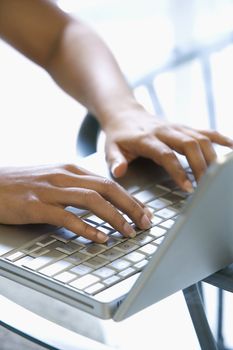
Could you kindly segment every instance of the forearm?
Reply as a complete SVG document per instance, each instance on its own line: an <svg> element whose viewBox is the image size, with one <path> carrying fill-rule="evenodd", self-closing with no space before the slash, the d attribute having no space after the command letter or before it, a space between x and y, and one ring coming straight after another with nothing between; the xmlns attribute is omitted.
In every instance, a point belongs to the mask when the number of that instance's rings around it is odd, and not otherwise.
<svg viewBox="0 0 233 350"><path fill-rule="evenodd" d="M55 5L51 1L41 0L0 0L0 36L36 63L45 68L57 83L72 96L95 114L104 128L109 121L120 118L121 111L135 104L136 102L119 67L110 51L105 44L93 30L79 20L74 19L63 12Z"/></svg>
<svg viewBox="0 0 233 350"><path fill-rule="evenodd" d="M66 91L85 106L95 115L100 122L103 128L105 128L110 119L120 118L121 114L120 112L137 103L118 65L110 51L101 39L89 27L82 23L74 21L71 21L64 29L57 47L46 68L57 83Z"/></svg>

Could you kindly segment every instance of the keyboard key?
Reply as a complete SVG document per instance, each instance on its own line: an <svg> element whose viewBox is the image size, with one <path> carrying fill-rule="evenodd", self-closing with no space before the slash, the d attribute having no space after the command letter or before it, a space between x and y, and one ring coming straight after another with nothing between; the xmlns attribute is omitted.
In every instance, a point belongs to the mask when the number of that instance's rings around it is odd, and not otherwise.
<svg viewBox="0 0 233 350"><path fill-rule="evenodd" d="M112 228L108 227L104 225L103 226L99 226L98 229L102 232L103 232L108 235L114 232L115 230Z"/></svg>
<svg viewBox="0 0 233 350"><path fill-rule="evenodd" d="M182 200L182 201L177 202L173 204L172 205L171 207L176 210L179 211L181 211L183 208L186 202Z"/></svg>
<svg viewBox="0 0 233 350"><path fill-rule="evenodd" d="M88 244L92 243L92 241L84 237L80 236L79 236L72 241L72 242L79 245L84 246L88 245Z"/></svg>
<svg viewBox="0 0 233 350"><path fill-rule="evenodd" d="M102 245L104 244L100 244L90 243L92 244L88 245L80 250L80 254L81 253L89 255L96 255L104 251L105 249L106 251L106 246Z"/></svg>
<svg viewBox="0 0 233 350"><path fill-rule="evenodd" d="M93 295L97 293L98 292L99 292L104 289L105 286L103 286L105 285L101 283L97 283L89 287L84 290L87 294Z"/></svg>
<svg viewBox="0 0 233 350"><path fill-rule="evenodd" d="M55 262L55 260L58 260L63 258L67 256L66 255L58 251L54 250L52 251L50 251L46 254L42 256L36 258L31 261L25 263L23 266L33 270L37 270L50 263Z"/></svg>
<svg viewBox="0 0 233 350"><path fill-rule="evenodd" d="M138 248L139 246L136 244L132 242L131 243L128 239L128 241L123 242L118 245L117 248L118 249L122 250L125 253L130 252Z"/></svg>
<svg viewBox="0 0 233 350"><path fill-rule="evenodd" d="M98 224L91 221L87 219L82 220L87 223L87 224L91 226L96 227Z"/></svg>
<svg viewBox="0 0 233 350"><path fill-rule="evenodd" d="M171 190L169 190L166 188L164 188L158 185L154 186L151 189L154 194L154 196L158 198L159 197L161 197L170 191Z"/></svg>
<svg viewBox="0 0 233 350"><path fill-rule="evenodd" d="M83 262L89 258L89 256L85 254L78 252L76 253L75 253L67 257L66 260L70 262L74 265L77 265Z"/></svg>
<svg viewBox="0 0 233 350"><path fill-rule="evenodd" d="M6 259L10 261L14 262L21 258L25 256L26 255L22 252L20 251L16 251L18 252L15 252L7 256L5 256Z"/></svg>
<svg viewBox="0 0 233 350"><path fill-rule="evenodd" d="M114 261L109 264L108 266L112 267L117 270L120 271L124 270L125 269L131 265L129 261L122 259L118 259Z"/></svg>
<svg viewBox="0 0 233 350"><path fill-rule="evenodd" d="M124 219L130 224L134 223L133 222L131 218L130 218L125 214L123 214Z"/></svg>
<svg viewBox="0 0 233 350"><path fill-rule="evenodd" d="M148 234L154 237L159 237L163 235L167 232L166 230L160 227L156 226L152 227L150 230L146 231Z"/></svg>
<svg viewBox="0 0 233 350"><path fill-rule="evenodd" d="M111 237L118 240L123 241L127 240L128 239L119 232L117 231L113 233L109 236Z"/></svg>
<svg viewBox="0 0 233 350"><path fill-rule="evenodd" d="M23 248L22 251L27 254L28 254L41 250L42 247L44 247L37 244L33 243L35 244L31 244Z"/></svg>
<svg viewBox="0 0 233 350"><path fill-rule="evenodd" d="M67 244L63 244L63 246L60 246L56 248L58 250L68 255L72 254L76 252L81 249L82 249L82 246L72 242L68 242Z"/></svg>
<svg viewBox="0 0 233 350"><path fill-rule="evenodd" d="M143 203L145 203L153 199L154 197L154 193L149 190L145 190L140 192L139 192L135 194L134 193L134 197Z"/></svg>
<svg viewBox="0 0 233 350"><path fill-rule="evenodd" d="M177 190L173 192L175 194L183 198L184 199L185 199L190 196L190 193L182 191L183 190Z"/></svg>
<svg viewBox="0 0 233 350"><path fill-rule="evenodd" d="M112 247L118 244L119 242L119 240L115 238L114 238L111 236L109 236L109 239L105 242L106 243L100 244L107 249Z"/></svg>
<svg viewBox="0 0 233 350"><path fill-rule="evenodd" d="M86 220L90 221L96 224L97 225L95 226L100 225L104 223L103 219L100 218L95 215L89 215L89 216L84 219L88 219Z"/></svg>
<svg viewBox="0 0 233 350"><path fill-rule="evenodd" d="M168 229L169 229L174 225L175 221L171 219L167 220L161 223L160 226L164 227Z"/></svg>
<svg viewBox="0 0 233 350"><path fill-rule="evenodd" d="M151 223L154 225L158 225L161 221L162 223L162 219L159 217L155 215L151 218Z"/></svg>
<svg viewBox="0 0 233 350"><path fill-rule="evenodd" d="M129 276L136 272L136 269L132 267L130 267L125 270L122 271L117 275L124 278Z"/></svg>
<svg viewBox="0 0 233 350"><path fill-rule="evenodd" d="M142 245L146 244L153 240L153 239L154 238L149 235L150 231L150 230L140 234L133 239L132 240L132 241L141 246Z"/></svg>
<svg viewBox="0 0 233 350"><path fill-rule="evenodd" d="M32 251L33 252L31 252L27 254L33 257L39 257L44 255L48 253L51 250L47 247L40 247L40 249Z"/></svg>
<svg viewBox="0 0 233 350"><path fill-rule="evenodd" d="M112 276L108 278L103 281L102 281L106 286L110 286L114 284L120 280L120 277L115 275Z"/></svg>
<svg viewBox="0 0 233 350"><path fill-rule="evenodd" d="M134 263L134 267L141 270L142 269L148 264L148 260L145 259L141 261L135 264Z"/></svg>
<svg viewBox="0 0 233 350"><path fill-rule="evenodd" d="M102 279L105 279L117 273L116 272L116 271L108 267L103 267L99 269L98 269L93 272L93 274L98 276Z"/></svg>
<svg viewBox="0 0 233 350"><path fill-rule="evenodd" d="M160 237L155 240L154 239L154 243L157 245L160 245L164 239L166 237L163 236L161 237Z"/></svg>
<svg viewBox="0 0 233 350"><path fill-rule="evenodd" d="M136 185L132 185L128 187L127 186L127 191L131 194L132 194L140 190L140 186Z"/></svg>
<svg viewBox="0 0 233 350"><path fill-rule="evenodd" d="M101 257L108 259L110 261L116 260L117 258L121 257L124 253L122 251L118 250L115 248L111 248L111 249L104 251L106 252L101 253Z"/></svg>
<svg viewBox="0 0 233 350"><path fill-rule="evenodd" d="M17 266L24 266L25 263L28 263L34 260L34 258L30 256L24 256L24 257L15 261L14 264Z"/></svg>
<svg viewBox="0 0 233 350"><path fill-rule="evenodd" d="M156 211L161 209L167 207L172 204L172 202L163 198L159 198L161 199L156 199L146 204L151 207Z"/></svg>
<svg viewBox="0 0 233 350"><path fill-rule="evenodd" d="M100 278L91 274L88 274L75 280L69 283L70 285L71 286L76 288L80 290L83 290L95 283L100 281Z"/></svg>
<svg viewBox="0 0 233 350"><path fill-rule="evenodd" d="M84 275L89 273L94 270L93 269L93 268L90 267L84 264L80 264L80 265L73 267L70 271L73 273L80 275Z"/></svg>
<svg viewBox="0 0 233 350"><path fill-rule="evenodd" d="M165 219L168 219L176 215L177 215L177 211L172 209L173 208L166 208L162 209L156 212L156 216L157 215Z"/></svg>
<svg viewBox="0 0 233 350"><path fill-rule="evenodd" d="M57 230L52 234L52 237L65 243L66 243L73 239L77 237L77 235L75 233L64 228L61 228Z"/></svg>
<svg viewBox="0 0 233 350"><path fill-rule="evenodd" d="M147 255L151 255L156 251L158 247L154 245L150 244L148 244L144 246L139 249L139 252L141 252Z"/></svg>
<svg viewBox="0 0 233 350"><path fill-rule="evenodd" d="M73 274L68 271L65 271L53 277L55 279L59 281L64 283L68 283L77 278L77 275Z"/></svg>
<svg viewBox="0 0 233 350"><path fill-rule="evenodd" d="M51 276L50 277L72 266L72 264L64 260L60 260L46 267L41 269L39 272L47 276Z"/></svg>
<svg viewBox="0 0 233 350"><path fill-rule="evenodd" d="M139 261L144 259L145 257L145 255L135 251L133 252L132 252L124 256L124 259L126 259L133 263L139 262Z"/></svg>
<svg viewBox="0 0 233 350"><path fill-rule="evenodd" d="M175 203L181 200L183 198L177 194L173 193L175 192L170 192L163 197L164 199L169 201L173 203Z"/></svg>
<svg viewBox="0 0 233 350"><path fill-rule="evenodd" d="M41 239L38 241L37 242L38 245L42 247L44 247L56 241L54 237L50 236L46 237L45 237Z"/></svg>
<svg viewBox="0 0 233 350"><path fill-rule="evenodd" d="M85 265L87 265L93 268L94 269L101 267L105 265L109 262L108 260L103 258L104 257L96 256L95 257L88 259L85 263Z"/></svg>
<svg viewBox="0 0 233 350"><path fill-rule="evenodd" d="M76 208L71 206L67 206L66 209L68 211L79 217L80 217L84 216L88 214L88 211L86 209Z"/></svg>

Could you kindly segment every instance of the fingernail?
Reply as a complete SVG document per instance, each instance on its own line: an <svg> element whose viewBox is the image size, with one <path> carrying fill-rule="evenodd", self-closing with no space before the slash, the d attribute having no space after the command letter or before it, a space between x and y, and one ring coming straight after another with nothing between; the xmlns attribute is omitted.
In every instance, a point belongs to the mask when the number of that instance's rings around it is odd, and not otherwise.
<svg viewBox="0 0 233 350"><path fill-rule="evenodd" d="M107 235L100 231L98 231L97 234L97 239L103 243L105 243L109 238Z"/></svg>
<svg viewBox="0 0 233 350"><path fill-rule="evenodd" d="M147 215L145 213L141 219L141 228L146 229L150 228L151 227L151 223Z"/></svg>
<svg viewBox="0 0 233 350"><path fill-rule="evenodd" d="M111 173L115 176L117 176L117 168L119 167L120 163L121 162L115 162L111 167Z"/></svg>
<svg viewBox="0 0 233 350"><path fill-rule="evenodd" d="M124 233L131 238L134 238L136 236L136 232L131 225L127 222L126 221L123 227Z"/></svg>
<svg viewBox="0 0 233 350"><path fill-rule="evenodd" d="M149 220L151 220L153 216L153 213L151 209L147 207L144 207L144 211Z"/></svg>
<svg viewBox="0 0 233 350"><path fill-rule="evenodd" d="M192 184L189 180L186 180L183 184L183 186L184 190L188 192L189 193L193 193L194 191Z"/></svg>

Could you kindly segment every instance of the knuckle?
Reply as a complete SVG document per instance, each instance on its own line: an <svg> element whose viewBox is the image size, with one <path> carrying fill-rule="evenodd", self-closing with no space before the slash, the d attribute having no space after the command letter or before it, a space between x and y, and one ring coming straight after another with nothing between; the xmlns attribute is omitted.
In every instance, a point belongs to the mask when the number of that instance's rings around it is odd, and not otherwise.
<svg viewBox="0 0 233 350"><path fill-rule="evenodd" d="M119 224L120 226L124 224L125 220L125 219L122 214L119 213L118 210L115 209L112 214L112 218L111 216L112 222L115 222Z"/></svg>
<svg viewBox="0 0 233 350"><path fill-rule="evenodd" d="M212 130L211 132L211 136L215 138L219 138L221 136L220 132L219 132L216 130Z"/></svg>
<svg viewBox="0 0 233 350"><path fill-rule="evenodd" d="M202 135L198 137L198 140L201 145L206 145L210 143L210 139L206 136L204 135Z"/></svg>
<svg viewBox="0 0 233 350"><path fill-rule="evenodd" d="M116 211L112 214L111 219L112 224L111 224L115 229L119 231L120 229L120 232L123 228L126 222L126 218L123 215Z"/></svg>
<svg viewBox="0 0 233 350"><path fill-rule="evenodd" d="M168 161L173 160L175 156L173 151L170 149L164 149L161 153L161 157L162 163Z"/></svg>
<svg viewBox="0 0 233 350"><path fill-rule="evenodd" d="M55 186L59 187L63 185L66 181L67 179L67 175L60 171L59 172L55 172L57 173L51 175L50 178L50 183Z"/></svg>
<svg viewBox="0 0 233 350"><path fill-rule="evenodd" d="M198 146L198 141L196 139L192 138L188 138L184 141L185 147L192 148L197 148Z"/></svg>
<svg viewBox="0 0 233 350"><path fill-rule="evenodd" d="M132 200L130 205L130 209L131 213L133 213L138 210L140 209L140 207L138 203L134 200Z"/></svg>
<svg viewBox="0 0 233 350"><path fill-rule="evenodd" d="M90 229L89 225L83 222L82 231L82 236L85 237L89 237L90 235Z"/></svg>
<svg viewBox="0 0 233 350"><path fill-rule="evenodd" d="M98 232L96 228L92 227L84 222L82 220L82 226L80 232L80 234L84 237L93 241L99 240L98 239L97 234Z"/></svg>
<svg viewBox="0 0 233 350"><path fill-rule="evenodd" d="M62 226L67 227L67 228L72 227L75 220L77 220L77 219L74 214L71 213L67 211L64 211L64 213L62 219Z"/></svg>
<svg viewBox="0 0 233 350"><path fill-rule="evenodd" d="M94 201L95 202L99 200L101 196L96 191L89 189L87 189L83 191L83 200L84 204L89 205Z"/></svg>
<svg viewBox="0 0 233 350"><path fill-rule="evenodd" d="M109 193L109 194L113 191L115 192L118 188L118 187L117 183L110 179L106 178L105 177L102 181L102 183L103 189L105 193Z"/></svg>
<svg viewBox="0 0 233 350"><path fill-rule="evenodd" d="M77 169L76 165L72 163L68 163L64 164L60 167L66 171L71 172L72 172Z"/></svg>

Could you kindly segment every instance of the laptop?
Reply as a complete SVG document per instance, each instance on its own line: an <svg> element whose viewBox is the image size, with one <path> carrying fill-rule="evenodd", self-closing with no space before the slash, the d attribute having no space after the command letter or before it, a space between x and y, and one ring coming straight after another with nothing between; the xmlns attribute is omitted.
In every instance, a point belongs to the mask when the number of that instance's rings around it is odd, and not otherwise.
<svg viewBox="0 0 233 350"><path fill-rule="evenodd" d="M151 229L144 232L138 229L136 237L127 239L100 218L91 213L70 207L66 209L79 215L90 224L97 226L110 236L106 244L96 244L67 230L47 225L26 225L20 226L0 225L0 275L65 302L72 306L103 319L123 320L178 291L183 289L205 278L233 262L233 188L232 184L233 166L233 152L219 157L215 163L210 166L192 195L184 194L168 176L162 168L145 159L138 159L131 164L127 175L119 181L130 193L150 207L154 214ZM82 160L81 165L101 175L110 176L102 154L96 153ZM191 170L186 168L189 177L193 181Z"/></svg>

